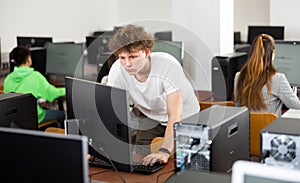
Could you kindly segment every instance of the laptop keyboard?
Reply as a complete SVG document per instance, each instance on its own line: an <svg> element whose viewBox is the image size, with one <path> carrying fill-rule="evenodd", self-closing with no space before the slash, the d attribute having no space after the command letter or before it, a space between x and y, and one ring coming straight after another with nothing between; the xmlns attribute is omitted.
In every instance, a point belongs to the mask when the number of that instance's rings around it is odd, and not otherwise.
<svg viewBox="0 0 300 183"><path fill-rule="evenodd" d="M164 167L164 165L159 163L158 161L156 164L155 162L153 166L142 165L144 164L140 163L135 163L133 164L133 168L134 172L146 174L151 174L155 172L156 172Z"/></svg>

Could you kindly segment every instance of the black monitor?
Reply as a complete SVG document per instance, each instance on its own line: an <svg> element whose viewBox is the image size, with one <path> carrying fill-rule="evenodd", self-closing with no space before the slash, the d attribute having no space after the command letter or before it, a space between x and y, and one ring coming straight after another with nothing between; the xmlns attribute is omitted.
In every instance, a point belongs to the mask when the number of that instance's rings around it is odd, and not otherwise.
<svg viewBox="0 0 300 183"><path fill-rule="evenodd" d="M80 77L80 79L83 75L83 53L84 49L83 44L63 43L47 43L46 46L46 73L51 75L62 76L71 76Z"/></svg>
<svg viewBox="0 0 300 183"><path fill-rule="evenodd" d="M32 61L32 63L31 67L33 67L35 71L37 71L39 72L47 78L46 69L46 48L44 47L36 47L34 48L30 48L31 57Z"/></svg>
<svg viewBox="0 0 300 183"><path fill-rule="evenodd" d="M299 75L300 65L300 41L275 41L275 54L274 65L277 71L281 73L284 73L289 82L291 86L295 86L299 87L300 85L300 79Z"/></svg>
<svg viewBox="0 0 300 183"><path fill-rule="evenodd" d="M114 26L114 30L113 30L115 33L124 27L122 26Z"/></svg>
<svg viewBox="0 0 300 183"><path fill-rule="evenodd" d="M235 32L234 33L234 45L237 44L241 44L242 43L241 38L241 32L237 31Z"/></svg>
<svg viewBox="0 0 300 183"><path fill-rule="evenodd" d="M165 52L170 54L176 58L180 63L181 65L183 64L184 50L184 43L180 41L164 41L156 40L154 46L152 50L152 52Z"/></svg>
<svg viewBox="0 0 300 183"><path fill-rule="evenodd" d="M21 36L17 36L17 45L20 46L24 46L29 48L34 47L44 47L47 42L52 42L52 37L35 37Z"/></svg>
<svg viewBox="0 0 300 183"><path fill-rule="evenodd" d="M98 36L86 36L86 45L87 51L88 63L93 64L104 63L104 62L101 58L101 54L110 52L109 48L107 46L108 43L110 38L113 34L109 32L110 33L106 32Z"/></svg>
<svg viewBox="0 0 300 183"><path fill-rule="evenodd" d="M131 164L133 160L131 137L132 119L129 112L129 93L125 90L105 85L95 82L76 78L66 77L66 85L68 86L70 82L72 87L66 87L67 93L67 103L71 102L73 114L75 119L79 119L79 129L82 134L88 137L90 144L97 152L96 156L109 162L108 159L111 160L117 169L127 171L133 171ZM71 108L69 103L67 109L68 110Z"/></svg>
<svg viewBox="0 0 300 183"><path fill-rule="evenodd" d="M154 36L155 40L171 41L172 41L172 31L161 31L163 32L158 32L154 33Z"/></svg>
<svg viewBox="0 0 300 183"><path fill-rule="evenodd" d="M2 60L1 62L2 57L1 46L1 37L0 39L0 68L2 68Z"/></svg>
<svg viewBox="0 0 300 183"><path fill-rule="evenodd" d="M275 40L284 40L284 26L248 26L248 38L247 42L248 44L252 44L253 41L256 36L263 33L271 35Z"/></svg>
<svg viewBox="0 0 300 183"><path fill-rule="evenodd" d="M38 126L37 105L37 101L35 97L31 94L9 93L5 93L7 94L1 94L0 97L0 107L1 111L0 116L0 126L3 127L19 128L24 129L38 130Z"/></svg>
<svg viewBox="0 0 300 183"><path fill-rule="evenodd" d="M66 118L69 119L75 119L75 116L73 108L73 97L72 95L73 91L72 93L73 87L73 79L69 77L65 77L65 81L66 95L66 108L67 114Z"/></svg>
<svg viewBox="0 0 300 183"><path fill-rule="evenodd" d="M0 142L1 146L0 157L0 170L2 179L17 183L17 182L46 183L64 183L68 182L77 183L88 183L87 143L87 139L83 136L65 136L60 134L48 133L38 131L14 129L4 128L0 128Z"/></svg>

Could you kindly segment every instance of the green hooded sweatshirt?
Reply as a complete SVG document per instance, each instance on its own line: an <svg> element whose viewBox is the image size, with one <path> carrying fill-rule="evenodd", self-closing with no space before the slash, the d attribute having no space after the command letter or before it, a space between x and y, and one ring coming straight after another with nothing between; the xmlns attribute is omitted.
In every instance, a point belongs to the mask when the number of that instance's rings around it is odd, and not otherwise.
<svg viewBox="0 0 300 183"><path fill-rule="evenodd" d="M38 99L41 98L51 102L55 99L66 94L66 92L65 88L57 88L49 83L44 76L30 67L15 67L13 72L11 73L5 78L4 83L4 92L30 93ZM46 114L45 109L41 108L39 104L37 104L38 120L39 123L44 119Z"/></svg>

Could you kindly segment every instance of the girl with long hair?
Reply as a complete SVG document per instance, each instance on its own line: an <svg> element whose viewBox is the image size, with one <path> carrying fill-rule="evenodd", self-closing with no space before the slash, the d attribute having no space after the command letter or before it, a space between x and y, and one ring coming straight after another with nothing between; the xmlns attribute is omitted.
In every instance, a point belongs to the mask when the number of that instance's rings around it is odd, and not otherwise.
<svg viewBox="0 0 300 183"><path fill-rule="evenodd" d="M289 108L300 109L300 102L298 98L294 92L284 74L276 72L273 62L275 55L275 42L272 36L265 34L260 34L254 39L249 53L248 60L242 68L241 71L236 74L235 79L234 89L235 93L235 102L237 106L246 106L251 111L271 112L281 117L282 104Z"/></svg>

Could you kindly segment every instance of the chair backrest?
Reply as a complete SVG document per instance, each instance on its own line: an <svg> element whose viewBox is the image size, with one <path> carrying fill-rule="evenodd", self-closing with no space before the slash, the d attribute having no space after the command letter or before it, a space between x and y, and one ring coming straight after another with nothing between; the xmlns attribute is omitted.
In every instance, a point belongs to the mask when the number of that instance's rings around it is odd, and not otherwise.
<svg viewBox="0 0 300 183"><path fill-rule="evenodd" d="M154 137L156 138L152 139L150 147L151 151L151 153L157 153L163 142L163 139L165 138L161 137ZM174 150L173 152L172 150L171 155L170 157L174 157Z"/></svg>
<svg viewBox="0 0 300 183"><path fill-rule="evenodd" d="M45 131L48 127L55 126L57 125L57 120L55 119L51 119L51 120L41 123L38 125L38 129L41 131Z"/></svg>
<svg viewBox="0 0 300 183"><path fill-rule="evenodd" d="M199 102L200 107L200 111L201 111L212 106L212 105L216 105L231 106L235 106L235 105L234 101L203 101Z"/></svg>
<svg viewBox="0 0 300 183"><path fill-rule="evenodd" d="M273 113L261 112L250 112L250 156L259 157L260 155L260 131L269 124L273 121L279 117L277 115Z"/></svg>
<svg viewBox="0 0 300 183"><path fill-rule="evenodd" d="M46 128L45 132L52 133L66 134L65 133L65 129L54 127L50 127Z"/></svg>

